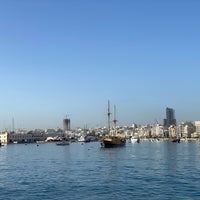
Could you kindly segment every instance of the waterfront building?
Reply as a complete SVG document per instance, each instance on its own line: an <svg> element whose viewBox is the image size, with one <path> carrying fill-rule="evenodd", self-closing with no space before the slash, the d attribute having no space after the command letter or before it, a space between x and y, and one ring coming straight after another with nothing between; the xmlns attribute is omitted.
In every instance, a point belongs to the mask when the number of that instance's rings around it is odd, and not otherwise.
<svg viewBox="0 0 200 200"><path fill-rule="evenodd" d="M172 125L168 128L169 134L170 139L171 137L174 138L172 137L177 137L177 127Z"/></svg>
<svg viewBox="0 0 200 200"><path fill-rule="evenodd" d="M63 119L63 131L66 132L64 131L69 131L70 129L70 119L66 117L67 118Z"/></svg>
<svg viewBox="0 0 200 200"><path fill-rule="evenodd" d="M54 129L45 129L45 134L52 134L56 133L56 130Z"/></svg>
<svg viewBox="0 0 200 200"><path fill-rule="evenodd" d="M8 133L7 132L4 132L0 133L0 143L5 144L9 143L8 142Z"/></svg>
<svg viewBox="0 0 200 200"><path fill-rule="evenodd" d="M185 136L183 136L184 134L184 122L183 122L177 126L177 133L178 137L182 137L181 138Z"/></svg>
<svg viewBox="0 0 200 200"><path fill-rule="evenodd" d="M199 121L195 121L195 125L196 133L199 137L200 135L200 119Z"/></svg>
<svg viewBox="0 0 200 200"><path fill-rule="evenodd" d="M177 133L179 137L188 138L192 137L192 136L195 131L195 127L193 123L191 122L182 122L181 124L177 126Z"/></svg>
<svg viewBox="0 0 200 200"><path fill-rule="evenodd" d="M164 124L163 122L164 127L169 128L171 125L176 126L175 111L174 109L170 108L167 107L166 110L166 118L164 120Z"/></svg>
<svg viewBox="0 0 200 200"><path fill-rule="evenodd" d="M184 124L183 137L188 137L188 138L192 137L192 135L195 131L195 127L193 123L191 122L185 122Z"/></svg>
<svg viewBox="0 0 200 200"><path fill-rule="evenodd" d="M125 128L122 133L124 134L126 138L130 138L133 133L135 133L135 131L134 131L130 128Z"/></svg>
<svg viewBox="0 0 200 200"><path fill-rule="evenodd" d="M153 128L149 125L143 126L139 125L137 129L137 132L141 139L142 138L151 138L152 136L152 130L151 129Z"/></svg>
<svg viewBox="0 0 200 200"><path fill-rule="evenodd" d="M200 134L200 121L195 121L196 132Z"/></svg>
<svg viewBox="0 0 200 200"><path fill-rule="evenodd" d="M44 141L46 139L47 135L40 132L34 131L30 131L26 133L22 132L23 133L10 133L8 137L8 143L30 143L38 141Z"/></svg>
<svg viewBox="0 0 200 200"><path fill-rule="evenodd" d="M163 128L164 127L158 124L157 124L153 126L152 125L151 132L152 137L155 137L153 138L158 137L164 137Z"/></svg>

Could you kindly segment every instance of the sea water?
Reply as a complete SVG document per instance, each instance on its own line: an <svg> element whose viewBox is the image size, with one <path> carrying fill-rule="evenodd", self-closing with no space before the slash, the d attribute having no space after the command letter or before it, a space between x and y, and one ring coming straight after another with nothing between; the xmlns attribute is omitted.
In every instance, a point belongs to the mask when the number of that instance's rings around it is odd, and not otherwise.
<svg viewBox="0 0 200 200"><path fill-rule="evenodd" d="M64 146L58 146L54 143L39 144L39 146L35 144L11 144L0 148L0 199L31 200L35 200L39 199L46 200L57 199L59 200L70 199L96 200L105 199L113 200L120 199L200 199L200 142L188 142L174 143L164 142L143 142L134 144L127 142L125 147L106 149L101 148L99 142L83 143L74 143Z"/></svg>

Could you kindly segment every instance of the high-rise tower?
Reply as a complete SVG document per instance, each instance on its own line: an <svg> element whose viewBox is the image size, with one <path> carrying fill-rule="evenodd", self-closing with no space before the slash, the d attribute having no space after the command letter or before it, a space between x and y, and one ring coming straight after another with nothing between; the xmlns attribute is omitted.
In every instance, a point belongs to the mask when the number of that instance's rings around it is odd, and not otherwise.
<svg viewBox="0 0 200 200"><path fill-rule="evenodd" d="M67 115L65 119L63 119L63 131L67 131L70 130L70 120L71 119L67 118Z"/></svg>
<svg viewBox="0 0 200 200"><path fill-rule="evenodd" d="M163 123L164 127L168 127L172 125L176 126L175 111L174 109L170 108L167 107L166 110L166 119L164 119Z"/></svg>

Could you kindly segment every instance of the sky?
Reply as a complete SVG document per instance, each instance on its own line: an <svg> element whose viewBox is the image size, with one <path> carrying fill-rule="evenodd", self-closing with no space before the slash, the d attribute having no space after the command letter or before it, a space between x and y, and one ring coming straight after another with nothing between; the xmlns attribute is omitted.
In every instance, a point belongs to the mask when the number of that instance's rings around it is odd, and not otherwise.
<svg viewBox="0 0 200 200"><path fill-rule="evenodd" d="M0 103L0 130L11 129L13 118L15 128L30 129L62 128L62 121L66 115L71 119L71 128L88 126L86 127L107 126L107 104L110 99L111 110L113 114L113 106L116 104L118 125L145 124L163 123L166 106L175 109L175 115L178 122L200 120L200 77L200 0L170 0L166 1L154 0L83 0L6 0L0 0Z"/></svg>

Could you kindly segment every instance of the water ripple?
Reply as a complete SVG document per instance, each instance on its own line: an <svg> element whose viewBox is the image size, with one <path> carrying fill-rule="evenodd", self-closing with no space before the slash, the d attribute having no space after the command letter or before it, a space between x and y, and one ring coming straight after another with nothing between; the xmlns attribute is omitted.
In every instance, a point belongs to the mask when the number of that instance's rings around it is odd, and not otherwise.
<svg viewBox="0 0 200 200"><path fill-rule="evenodd" d="M0 148L0 199L10 199L23 200L42 199L46 200L57 199L61 200L66 199L100 200L105 199L113 200L122 199L199 199L200 192L199 192L200 166L200 146L198 142L174 144L166 142L160 142L156 144L148 142L143 142L138 144L127 143L126 147L113 149L101 149L99 143L89 143L82 145L78 143L73 143L68 146L59 147L54 144L43 144L38 147L34 144L24 145L9 145L5 148Z"/></svg>

